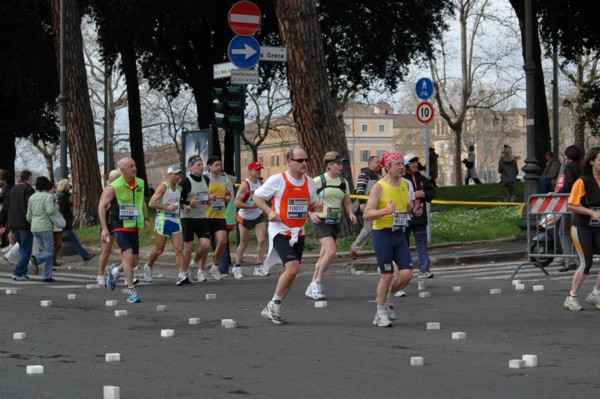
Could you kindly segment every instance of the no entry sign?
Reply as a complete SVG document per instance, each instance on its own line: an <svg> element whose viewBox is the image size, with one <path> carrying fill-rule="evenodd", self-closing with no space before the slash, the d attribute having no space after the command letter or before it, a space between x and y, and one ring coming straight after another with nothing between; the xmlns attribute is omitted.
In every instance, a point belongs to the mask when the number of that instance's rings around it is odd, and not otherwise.
<svg viewBox="0 0 600 399"><path fill-rule="evenodd" d="M228 22L231 29L237 34L243 36L249 36L255 34L261 23L261 14L259 8L253 3L249 1L240 1L232 6L228 15Z"/></svg>

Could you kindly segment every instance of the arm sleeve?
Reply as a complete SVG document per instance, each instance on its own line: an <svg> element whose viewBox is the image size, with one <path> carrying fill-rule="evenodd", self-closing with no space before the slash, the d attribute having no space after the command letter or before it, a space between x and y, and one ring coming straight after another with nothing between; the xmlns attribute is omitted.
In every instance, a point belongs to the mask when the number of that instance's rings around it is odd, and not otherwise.
<svg viewBox="0 0 600 399"><path fill-rule="evenodd" d="M191 190L191 184L188 176L187 178L181 180L179 184L181 188L181 192L180 203L185 205L189 205L189 201L187 201L187 197L188 195Z"/></svg>

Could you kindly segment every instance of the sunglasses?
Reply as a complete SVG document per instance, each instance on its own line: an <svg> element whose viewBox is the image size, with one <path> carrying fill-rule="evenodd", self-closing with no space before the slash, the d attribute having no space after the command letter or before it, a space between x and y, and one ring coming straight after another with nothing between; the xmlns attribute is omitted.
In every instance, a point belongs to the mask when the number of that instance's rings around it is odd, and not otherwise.
<svg viewBox="0 0 600 399"><path fill-rule="evenodd" d="M291 161L294 161L300 163L308 163L309 161L309 159L307 158L302 158L300 159L291 159Z"/></svg>

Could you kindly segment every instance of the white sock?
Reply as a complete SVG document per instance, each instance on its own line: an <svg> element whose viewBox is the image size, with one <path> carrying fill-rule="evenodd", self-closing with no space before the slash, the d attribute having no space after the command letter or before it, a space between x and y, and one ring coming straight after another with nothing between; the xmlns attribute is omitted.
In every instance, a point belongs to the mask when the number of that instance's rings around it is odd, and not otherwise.
<svg viewBox="0 0 600 399"><path fill-rule="evenodd" d="M600 296L600 290L595 287L594 286L592 293L594 294L592 295Z"/></svg>

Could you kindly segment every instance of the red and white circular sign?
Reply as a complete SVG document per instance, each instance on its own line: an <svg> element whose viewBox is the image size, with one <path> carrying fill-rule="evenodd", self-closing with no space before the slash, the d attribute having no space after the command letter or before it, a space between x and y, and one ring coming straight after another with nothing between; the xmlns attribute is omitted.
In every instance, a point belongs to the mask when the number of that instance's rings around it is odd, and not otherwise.
<svg viewBox="0 0 600 399"><path fill-rule="evenodd" d="M418 119L420 123L425 124L429 123L433 118L434 116L434 110L433 105L426 101L422 101L417 107L416 112L417 119Z"/></svg>
<svg viewBox="0 0 600 399"><path fill-rule="evenodd" d="M232 6L228 15L228 22L231 29L237 34L243 36L249 36L254 34L258 29L261 23L261 14L259 8L253 3L249 1L240 1Z"/></svg>

